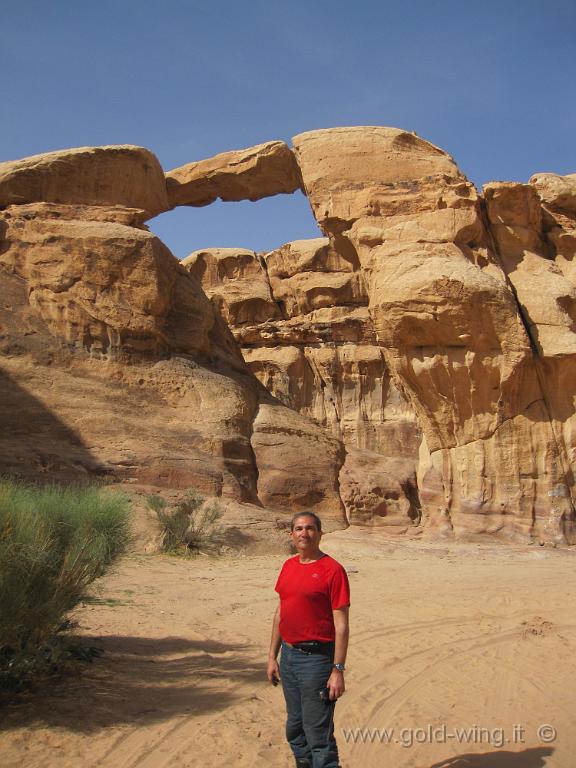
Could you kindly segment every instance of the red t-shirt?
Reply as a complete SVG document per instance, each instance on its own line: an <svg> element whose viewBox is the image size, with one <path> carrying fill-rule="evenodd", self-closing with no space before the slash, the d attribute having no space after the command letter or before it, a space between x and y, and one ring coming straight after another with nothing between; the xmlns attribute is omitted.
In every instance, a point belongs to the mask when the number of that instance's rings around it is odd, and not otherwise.
<svg viewBox="0 0 576 768"><path fill-rule="evenodd" d="M350 605L350 589L347 575L343 567L335 560L326 554L318 560L305 564L301 563L298 555L284 562L275 587L280 597L280 634L283 640L289 643L294 643L312 640L327 642L335 640L335 631L332 610Z"/></svg>

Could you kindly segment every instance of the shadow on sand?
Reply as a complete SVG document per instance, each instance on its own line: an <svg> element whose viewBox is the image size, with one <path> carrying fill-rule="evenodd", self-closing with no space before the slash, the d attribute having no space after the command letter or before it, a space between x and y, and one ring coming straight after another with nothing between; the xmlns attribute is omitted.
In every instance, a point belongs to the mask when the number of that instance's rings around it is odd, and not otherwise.
<svg viewBox="0 0 576 768"><path fill-rule="evenodd" d="M546 758L553 754L554 749L549 747L527 748L520 752L501 751L477 754L464 754L434 763L430 768L546 768Z"/></svg>
<svg viewBox="0 0 576 768"><path fill-rule="evenodd" d="M240 697L235 691L239 683L245 682L266 684L262 661L255 662L250 646L212 641L196 641L178 637L156 638L110 636L93 644L104 648L105 654L91 665L74 664L72 674L48 680L33 690L4 705L0 728L5 731L24 726L55 726L82 733L93 733L107 727L125 724L144 725L160 722L178 716L194 715L224 709Z"/></svg>

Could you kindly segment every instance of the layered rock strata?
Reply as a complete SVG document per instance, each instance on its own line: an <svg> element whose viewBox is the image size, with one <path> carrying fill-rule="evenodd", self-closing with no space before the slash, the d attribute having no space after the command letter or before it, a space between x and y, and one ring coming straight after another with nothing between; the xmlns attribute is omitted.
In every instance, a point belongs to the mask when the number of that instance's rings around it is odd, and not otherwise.
<svg viewBox="0 0 576 768"><path fill-rule="evenodd" d="M315 131L295 136L293 150L277 141L195 162L164 175L154 155L138 147L81 148L0 164L0 385L1 393L0 470L26 476L65 480L94 474L167 488L194 487L229 500L255 526L300 509L318 510L331 528L352 523L438 537L468 538L488 534L509 541L574 542L576 287L576 176L539 173L526 184L491 182L480 197L447 153L410 133L393 128L361 127ZM248 200L304 189L325 237L289 243L265 255L244 249L203 249L179 263L143 222L175 205L203 206L215 200Z"/></svg>
<svg viewBox="0 0 576 768"><path fill-rule="evenodd" d="M194 275L231 328L249 368L275 398L319 426L342 443L345 460L339 475L339 490L349 522L406 531L420 516L416 485L416 467L421 434L413 410L391 380L370 319L364 276L357 262L351 262L331 247L328 238L290 242L277 250L261 255L242 249L217 249L194 252L182 262Z"/></svg>
<svg viewBox="0 0 576 768"><path fill-rule="evenodd" d="M229 330L197 282L160 241L141 224L146 213L139 208L103 204L26 203L7 206L0 214L1 349L0 469L21 476L65 481L94 474L169 489L195 487L206 493L247 504L247 518L275 520L274 509L281 515L312 505L326 518L328 529L346 523L338 489L338 474L342 461L340 443L313 423L273 399L250 373ZM303 475L301 483L293 484L294 473ZM120 161L116 174L125 168Z"/></svg>
<svg viewBox="0 0 576 768"><path fill-rule="evenodd" d="M572 475L553 427L539 372L538 352L502 260L499 234L486 226L482 202L448 154L412 134L387 128L354 128L312 132L295 137L294 144L304 185L317 220L337 250L356 255L364 272L375 331L393 378L412 405L424 433L417 476L423 522L428 530L459 537L494 532L507 538L561 541L572 536L574 512L570 496L573 490ZM517 222L528 239L526 221Z"/></svg>

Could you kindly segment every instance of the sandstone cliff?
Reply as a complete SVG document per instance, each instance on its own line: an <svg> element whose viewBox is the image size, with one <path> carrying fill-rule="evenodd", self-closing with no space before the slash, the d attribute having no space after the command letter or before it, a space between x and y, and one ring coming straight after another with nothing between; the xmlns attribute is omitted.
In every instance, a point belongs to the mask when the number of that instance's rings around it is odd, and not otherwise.
<svg viewBox="0 0 576 768"><path fill-rule="evenodd" d="M217 249L194 252L182 264L196 277L233 332L249 368L275 398L322 427L343 445L346 456L339 473L340 494L350 523L391 526L403 532L421 517L415 478L421 432L412 408L394 385L374 333L362 270L332 248L327 238L289 243L276 251L261 255L242 249Z"/></svg>
<svg viewBox="0 0 576 768"><path fill-rule="evenodd" d="M375 332L394 380L412 405L423 432L418 468L418 487L424 527L455 536L494 532L513 538L533 536L558 541L573 536L572 471L566 457L570 449L561 438L555 424L541 354L503 253L502 231L511 229L512 239L525 236L530 258L540 260L538 271L545 270L546 256L533 250L526 219L508 221L496 202L487 208L447 154L412 134L387 128L358 128L311 132L294 138L294 145L305 188L318 221L335 246L355 252L365 276ZM565 421L572 415L574 386L561 403ZM562 371L571 364L567 345L554 360ZM552 289L551 303L562 314L562 290ZM531 291L534 296L540 292L533 281Z"/></svg>
<svg viewBox="0 0 576 768"><path fill-rule="evenodd" d="M275 520L284 513L312 507L333 527L350 523L384 527L392 532L463 538L491 533L505 540L573 541L575 299L576 177L537 173L528 184L491 183L480 196L445 152L412 134L392 128L362 127L314 131L295 137L293 151L279 141L193 163L162 176L154 155L136 146L76 149L0 164L1 406L0 470L63 479L94 473L167 488L195 487L238 503L247 521ZM265 255L241 248L196 250L181 265L143 222L174 205L205 205L215 200L253 199L304 189L325 237L289 243Z"/></svg>

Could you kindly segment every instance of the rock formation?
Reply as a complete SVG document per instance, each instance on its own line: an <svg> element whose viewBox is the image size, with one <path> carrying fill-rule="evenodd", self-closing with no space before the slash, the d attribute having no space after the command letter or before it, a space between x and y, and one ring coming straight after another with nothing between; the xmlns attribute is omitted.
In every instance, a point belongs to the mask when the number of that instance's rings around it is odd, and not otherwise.
<svg viewBox="0 0 576 768"><path fill-rule="evenodd" d="M292 193L301 186L298 168L291 150L283 142L275 141L242 150L223 153L212 158L191 163L168 172L166 176L167 189L171 207L179 205L203 206L213 202L219 198L224 201L258 200L265 197L281 193Z"/></svg>
<svg viewBox="0 0 576 768"><path fill-rule="evenodd" d="M420 516L416 485L416 467L421 436L415 414L392 382L371 321L363 275L359 268L334 250L326 238L288 243L276 251L261 255L241 249L218 249L194 252L182 262L197 279L231 328L249 368L274 397L318 425L344 445L345 458L339 476L340 493L349 522L388 526L405 532Z"/></svg>
<svg viewBox="0 0 576 768"><path fill-rule="evenodd" d="M79 148L46 153L12 162L0 163L0 209L12 204L21 204L39 202L97 206L118 206L141 209L145 212L145 217L150 218L169 209L165 180L162 169L156 157L148 149L132 146L108 146Z"/></svg>
<svg viewBox="0 0 576 768"><path fill-rule="evenodd" d="M553 422L542 383L540 354L502 253L504 230L528 249L535 245L529 229L538 217L529 213L528 196L504 220L488 194L488 228L482 202L447 154L412 134L387 128L356 128L312 132L295 137L294 144L304 186L319 223L336 248L356 254L366 278L370 312L392 376L413 407L423 431L418 470L418 489L425 528L457 537L491 532L515 539L533 537L561 541L572 536L574 510L570 496L573 489L572 474ZM535 252L539 272L546 269L544 257Z"/></svg>
<svg viewBox="0 0 576 768"><path fill-rule="evenodd" d="M295 136L293 151L280 141L201 160L162 175L154 155L138 147L108 147L71 150L0 164L1 385L3 396L0 466L5 471L66 479L86 472L169 488L195 487L243 504L247 520L271 520L297 509L315 508L333 528L350 522L415 535L465 538L489 534L508 541L574 542L576 290L576 175L536 174L528 184L491 182L480 196L448 154L413 134L393 128L359 127L315 131ZM303 188L325 237L289 243L262 255L246 249L203 249L179 263L143 222L174 205L205 205L216 200L254 199Z"/></svg>
<svg viewBox="0 0 576 768"><path fill-rule="evenodd" d="M322 512L329 528L346 524L337 481L342 458L341 444L312 422L274 400L247 369L230 331L193 277L155 236L142 226L143 210L101 201L97 204L25 203L6 206L0 213L0 281L4 302L0 312L2 347L0 384L4 406L0 411L0 470L24 476L68 480L93 474L166 488L195 487L206 493L251 505L246 518L275 520L274 510L286 513L313 505ZM296 486L293 474L305 460L309 471ZM116 152L105 160L106 174L110 171ZM10 407L22 409L16 420ZM121 156L117 173L121 176L124 167ZM89 180L86 187L98 187L96 180ZM71 190L81 182L71 179Z"/></svg>

